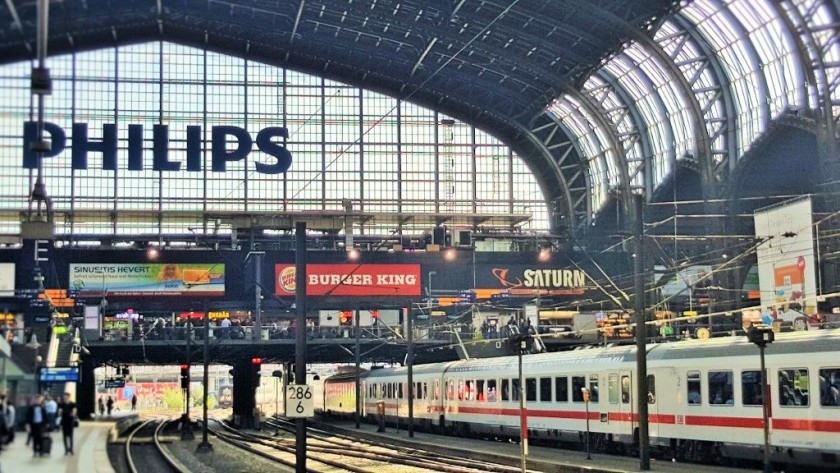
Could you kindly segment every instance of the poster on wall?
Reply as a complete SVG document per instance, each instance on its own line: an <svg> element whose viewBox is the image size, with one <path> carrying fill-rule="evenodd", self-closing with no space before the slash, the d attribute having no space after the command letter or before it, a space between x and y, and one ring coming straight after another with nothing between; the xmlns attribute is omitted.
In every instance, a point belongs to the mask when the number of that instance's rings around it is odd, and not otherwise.
<svg viewBox="0 0 840 473"><path fill-rule="evenodd" d="M70 264L69 286L81 297L141 296L223 296L225 292L225 264L207 263L194 263L184 264L174 263L135 263L133 264Z"/></svg>
<svg viewBox="0 0 840 473"><path fill-rule="evenodd" d="M760 243L757 249L762 314L767 321L780 320L794 325L798 329L804 329L810 318L816 316L817 294L814 250L812 206L810 195L780 203L776 205L757 210L754 215L756 238Z"/></svg>

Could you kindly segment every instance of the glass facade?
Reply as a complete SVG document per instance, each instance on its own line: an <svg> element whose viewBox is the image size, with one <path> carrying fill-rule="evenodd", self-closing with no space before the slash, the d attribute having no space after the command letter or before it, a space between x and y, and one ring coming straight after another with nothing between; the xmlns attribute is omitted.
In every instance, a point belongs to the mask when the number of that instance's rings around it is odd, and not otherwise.
<svg viewBox="0 0 840 473"><path fill-rule="evenodd" d="M54 82L52 95L47 96L45 120L62 128L68 134L67 149L57 156L44 159L43 171L47 190L54 203L56 234L169 234L231 231L213 226L211 215L278 215L299 212L343 212L343 199L352 201L353 211L373 216L355 224L354 232L375 235L392 233L417 234L430 230L425 221L407 216L434 213L441 222L449 215L505 215L510 223L527 214L531 220L505 230L546 232L549 228L546 202L529 168L507 145L474 127L413 104L348 85L255 62L162 41L49 58L48 62ZM36 173L22 167L23 123L34 118L37 110L29 91L30 63L17 63L0 68L0 78L6 99L0 106L0 175L3 182L0 233L19 233L20 212L28 207L27 199ZM244 128L253 138L265 127L287 127L290 136L284 143L293 156L293 166L284 174L261 174L255 170L255 163L273 164L275 160L255 147L244 159L226 162L226 173L211 171L211 127L222 125ZM91 142L102 141L104 124L116 124L118 136L117 170L102 170L102 153L88 151L89 169L72 169L72 123L87 123ZM153 125L168 124L168 161L182 164L179 171L152 171ZM187 171L187 126L202 127L201 171ZM129 124L143 126L143 170L129 170ZM236 150L235 140L228 140L227 152ZM392 214L406 216L398 219L376 218Z"/></svg>

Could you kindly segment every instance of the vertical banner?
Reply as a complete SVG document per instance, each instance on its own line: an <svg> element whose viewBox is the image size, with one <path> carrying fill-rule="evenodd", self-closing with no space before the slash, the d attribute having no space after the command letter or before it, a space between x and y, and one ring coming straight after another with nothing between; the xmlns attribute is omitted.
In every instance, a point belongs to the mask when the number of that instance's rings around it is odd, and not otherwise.
<svg viewBox="0 0 840 473"><path fill-rule="evenodd" d="M780 320L791 323L797 329L805 329L809 317L815 316L817 297L812 208L810 195L780 203L776 205L756 210L754 215L756 238L761 242L757 249L757 253L762 312L765 320Z"/></svg>
<svg viewBox="0 0 840 473"><path fill-rule="evenodd" d="M15 263L0 263L0 297L13 297L15 294Z"/></svg>

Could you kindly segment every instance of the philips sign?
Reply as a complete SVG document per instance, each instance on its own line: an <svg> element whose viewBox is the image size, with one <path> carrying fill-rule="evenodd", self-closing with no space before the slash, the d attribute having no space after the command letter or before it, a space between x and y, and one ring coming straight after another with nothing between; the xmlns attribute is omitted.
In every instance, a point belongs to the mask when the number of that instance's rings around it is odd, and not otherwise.
<svg viewBox="0 0 840 473"><path fill-rule="evenodd" d="M211 138L212 172L225 172L227 163L244 159L252 150L254 142L260 151L275 158L276 162L269 164L255 162L254 166L257 172L264 174L278 174L288 171L292 161L292 155L284 146L272 140L279 138L288 138L288 130L284 127L269 127L259 130L255 141L246 129L234 126L212 126ZM75 122L72 127L72 142L71 165L74 170L88 170L88 153L94 152L102 154L102 170L117 170L118 137L116 124L103 124L102 129L102 140L92 140L88 138L88 124ZM154 125L152 132L152 171L180 171L183 163L169 160L169 125ZM143 125L128 125L128 158L127 169L131 171L144 171L144 134ZM186 171L202 172L202 126L186 126ZM50 149L42 153L44 158L54 157L66 149L67 137L63 129L54 123L44 122L45 138L50 138ZM36 169L38 165L38 152L30 150L30 144L37 141L37 122L24 122L23 168ZM228 150L228 143L236 143L235 149Z"/></svg>

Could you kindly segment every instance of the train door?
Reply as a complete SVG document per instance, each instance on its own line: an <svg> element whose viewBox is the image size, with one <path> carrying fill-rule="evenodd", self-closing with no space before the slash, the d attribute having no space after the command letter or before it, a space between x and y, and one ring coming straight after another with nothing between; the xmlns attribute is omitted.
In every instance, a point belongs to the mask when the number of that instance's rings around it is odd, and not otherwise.
<svg viewBox="0 0 840 473"><path fill-rule="evenodd" d="M658 406L656 394L656 386L655 375L651 374L647 375L648 405L648 429L649 437L652 438L658 437L658 432L659 422L657 421L658 417Z"/></svg>
<svg viewBox="0 0 840 473"><path fill-rule="evenodd" d="M635 431L637 424L637 418L635 415L635 407L633 401L633 389L632 376L630 371L619 371L620 378L619 382L620 390L620 418L625 421L625 425L628 425L627 430L622 429L624 433L628 433L632 436Z"/></svg>

